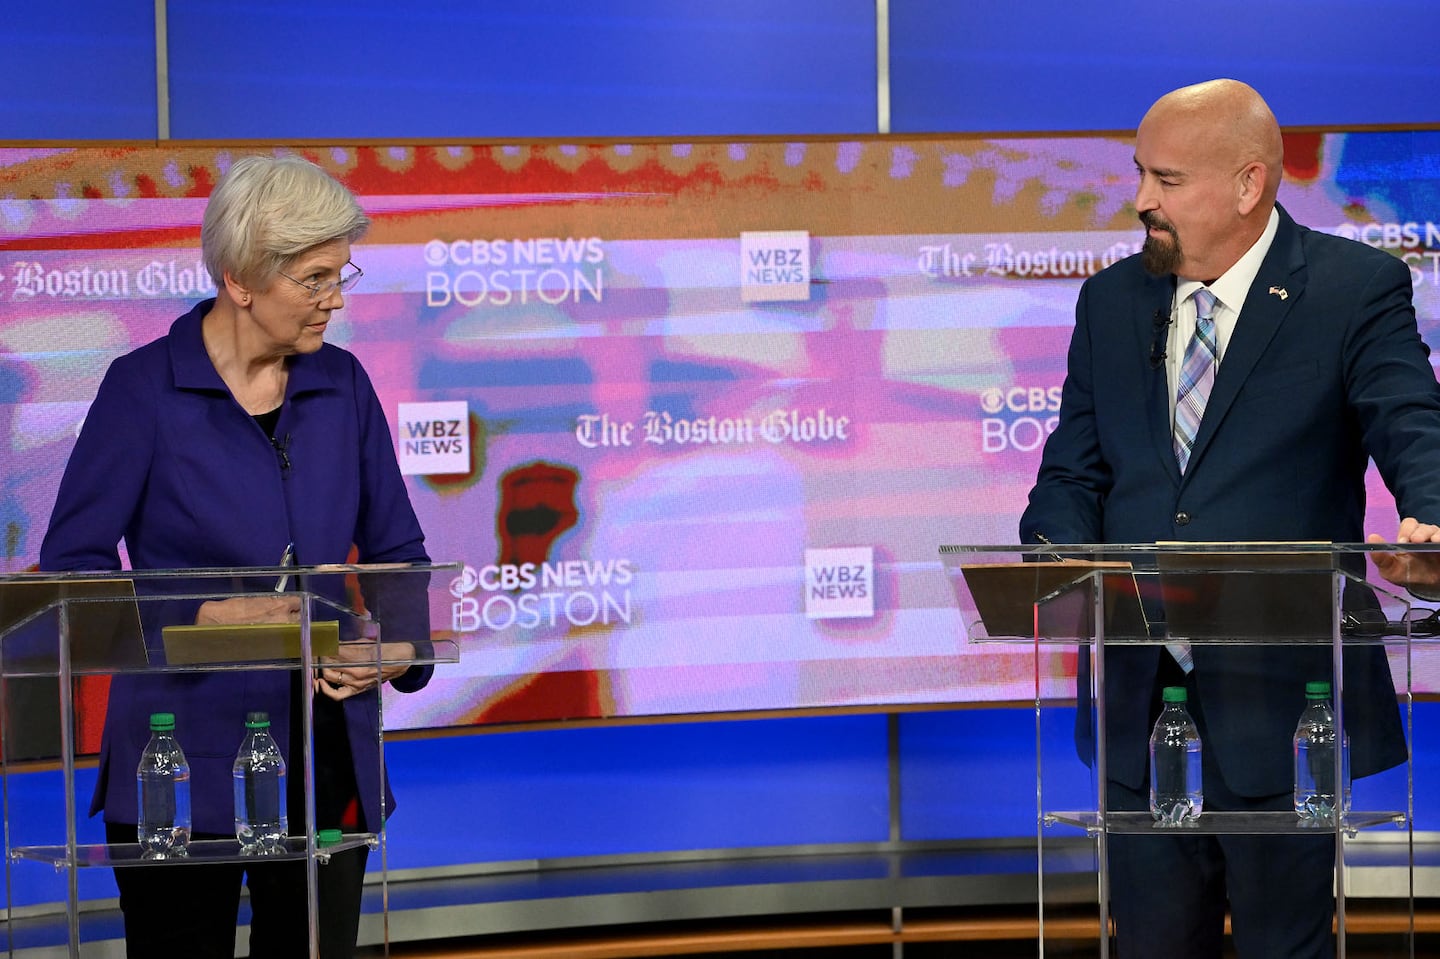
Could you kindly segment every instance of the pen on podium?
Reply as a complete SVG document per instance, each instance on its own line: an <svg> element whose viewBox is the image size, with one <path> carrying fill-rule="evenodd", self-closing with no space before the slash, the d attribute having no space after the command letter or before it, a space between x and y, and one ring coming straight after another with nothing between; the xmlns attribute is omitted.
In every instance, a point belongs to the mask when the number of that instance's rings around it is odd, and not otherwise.
<svg viewBox="0 0 1440 959"><path fill-rule="evenodd" d="M1033 534L1036 540L1045 545L1053 547L1055 544L1039 531L1035 531ZM1064 562L1064 559L1055 552L1050 552L1046 554L1052 562Z"/></svg>
<svg viewBox="0 0 1440 959"><path fill-rule="evenodd" d="M292 542L287 544L278 565L282 567L287 567L291 566L294 560L294 543ZM283 592L287 589L289 578L289 573L280 576L277 581L275 587L275 592Z"/></svg>

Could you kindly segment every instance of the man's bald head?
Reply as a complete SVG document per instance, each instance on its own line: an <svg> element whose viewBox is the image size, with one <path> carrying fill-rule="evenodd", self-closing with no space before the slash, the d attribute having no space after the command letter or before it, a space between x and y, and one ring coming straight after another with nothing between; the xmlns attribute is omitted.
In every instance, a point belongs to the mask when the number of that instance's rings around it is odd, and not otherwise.
<svg viewBox="0 0 1440 959"><path fill-rule="evenodd" d="M1177 89L1160 98L1145 115L1136 134L1136 163L1141 179L1136 201L1137 212L1147 228L1146 266L1154 272L1205 280L1216 278L1236 262L1262 234L1275 201L1283 171L1283 142L1277 121L1261 96L1251 87L1234 79L1219 79Z"/></svg>
<svg viewBox="0 0 1440 959"><path fill-rule="evenodd" d="M1251 162L1260 162L1267 170L1267 194L1262 205L1267 207L1274 202L1283 169L1283 143L1280 128L1271 110L1259 93L1247 84L1234 79L1217 79L1180 88L1161 97L1148 111L1142 125L1149 121L1174 123L1189 131L1195 142L1196 155L1236 170Z"/></svg>

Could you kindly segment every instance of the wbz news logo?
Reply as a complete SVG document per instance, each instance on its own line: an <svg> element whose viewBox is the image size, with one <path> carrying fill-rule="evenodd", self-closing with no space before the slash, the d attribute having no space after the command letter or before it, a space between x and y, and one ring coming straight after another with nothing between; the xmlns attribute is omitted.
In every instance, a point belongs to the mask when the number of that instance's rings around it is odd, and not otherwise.
<svg viewBox="0 0 1440 959"><path fill-rule="evenodd" d="M444 401L424 403L400 403L398 409L399 431L399 459L402 475L464 474L470 472L470 444L468 406L465 401Z"/></svg>
<svg viewBox="0 0 1440 959"><path fill-rule="evenodd" d="M806 301L810 296L810 244L808 231L741 232L741 298L743 302Z"/></svg>
<svg viewBox="0 0 1440 959"><path fill-rule="evenodd" d="M869 547L810 549L805 550L806 566L805 600L807 617L812 619L872 617L874 613L874 590L873 549Z"/></svg>

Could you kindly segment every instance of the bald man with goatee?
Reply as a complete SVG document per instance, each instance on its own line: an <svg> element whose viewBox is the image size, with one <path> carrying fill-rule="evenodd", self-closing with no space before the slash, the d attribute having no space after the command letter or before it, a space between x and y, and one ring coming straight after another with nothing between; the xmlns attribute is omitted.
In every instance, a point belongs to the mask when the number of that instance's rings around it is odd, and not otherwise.
<svg viewBox="0 0 1440 959"><path fill-rule="evenodd" d="M1241 81L1222 79L1174 90L1147 111L1135 137L1136 211L1146 231L1143 251L1087 280L1079 294L1058 426L1049 438L1020 528L1022 542L1099 543L1302 541L1353 543L1363 540L1366 462L1373 457L1399 508L1398 542L1433 540L1440 515L1440 390L1416 325L1409 270L1400 260L1368 246L1298 226L1276 201L1283 175L1283 140L1275 118L1259 94ZM1112 912L1121 959L1220 959L1228 908L1235 951L1243 959L1334 956L1334 832L1259 835L1159 828L1109 839ZM1166 686L1183 686L1203 743L1204 812L1293 812L1293 736L1309 680L1335 681L1329 646L1156 643L1105 649L1107 805L1112 810L1148 810L1148 740ZM1358 646L1346 652L1343 677L1345 721L1356 778L1404 763L1406 746L1391 673L1381 648ZM1081 753L1094 749L1088 717L1090 662L1082 653L1078 680ZM1347 589L1344 602L1357 616L1374 610L1373 593ZM1400 560L1382 557L1382 572L1404 580Z"/></svg>

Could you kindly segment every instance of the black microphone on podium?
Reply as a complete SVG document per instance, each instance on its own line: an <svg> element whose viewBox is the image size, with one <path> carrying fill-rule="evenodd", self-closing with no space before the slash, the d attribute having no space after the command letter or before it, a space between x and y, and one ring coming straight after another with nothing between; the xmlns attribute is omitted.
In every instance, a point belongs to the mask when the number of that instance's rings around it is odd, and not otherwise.
<svg viewBox="0 0 1440 959"><path fill-rule="evenodd" d="M1153 333L1149 356L1149 364L1152 370L1159 370L1167 358L1167 351L1168 329L1171 322L1170 310L1156 308L1153 317Z"/></svg>

